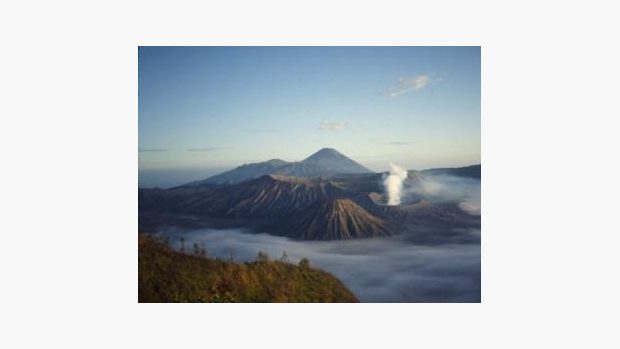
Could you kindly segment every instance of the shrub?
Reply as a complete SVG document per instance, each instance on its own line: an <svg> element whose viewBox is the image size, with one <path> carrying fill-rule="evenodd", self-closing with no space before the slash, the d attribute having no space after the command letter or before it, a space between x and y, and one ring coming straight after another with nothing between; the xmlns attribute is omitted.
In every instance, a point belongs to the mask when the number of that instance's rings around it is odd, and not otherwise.
<svg viewBox="0 0 620 349"><path fill-rule="evenodd" d="M264 262L269 261L269 255L266 253L262 251L260 251L258 252L257 261Z"/></svg>
<svg viewBox="0 0 620 349"><path fill-rule="evenodd" d="M302 258L299 263L299 266L302 268L307 269L305 268L310 268L310 263L308 259L306 258Z"/></svg>

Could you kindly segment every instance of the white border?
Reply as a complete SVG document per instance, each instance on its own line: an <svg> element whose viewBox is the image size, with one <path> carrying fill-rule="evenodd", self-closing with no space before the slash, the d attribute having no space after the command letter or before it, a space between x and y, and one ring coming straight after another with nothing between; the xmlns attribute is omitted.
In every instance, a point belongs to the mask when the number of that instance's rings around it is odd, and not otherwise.
<svg viewBox="0 0 620 349"><path fill-rule="evenodd" d="M602 3L582 4L525 1L517 3L440 1L419 3L408 1L330 1L297 2L268 0L257 2L110 2L99 4L61 2L15 3L3 6L0 26L6 38L0 68L3 100L1 109L3 241L2 255L2 347L63 347L67 348L129 346L147 348L193 346L236 347L422 347L426 348L547 347L619 347L612 316L618 311L617 204L616 133L618 60L616 10ZM136 303L137 111L137 45L482 45L483 279L483 304L243 305L145 305Z"/></svg>

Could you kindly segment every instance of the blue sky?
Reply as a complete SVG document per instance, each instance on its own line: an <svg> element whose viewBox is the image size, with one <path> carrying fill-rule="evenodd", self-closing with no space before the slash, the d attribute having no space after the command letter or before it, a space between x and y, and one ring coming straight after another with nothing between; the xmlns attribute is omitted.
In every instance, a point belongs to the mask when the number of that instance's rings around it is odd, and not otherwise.
<svg viewBox="0 0 620 349"><path fill-rule="evenodd" d="M290 161L301 160L324 146L334 148L373 170L383 171L391 161L410 169L466 165L480 162L480 47L140 47L139 53L139 166L141 183L163 186L186 180L199 179L242 164L277 158Z"/></svg>

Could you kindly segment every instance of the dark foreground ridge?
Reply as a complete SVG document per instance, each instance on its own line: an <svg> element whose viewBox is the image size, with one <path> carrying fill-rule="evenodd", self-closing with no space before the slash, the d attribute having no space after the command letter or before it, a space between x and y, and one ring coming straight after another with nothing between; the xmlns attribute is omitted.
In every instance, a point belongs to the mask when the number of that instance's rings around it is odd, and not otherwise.
<svg viewBox="0 0 620 349"><path fill-rule="evenodd" d="M346 288L342 282L327 272L310 267L308 263L293 264L282 261L270 261L265 258L255 262L240 263L181 253L173 250L164 244L144 234L139 234L139 293L138 298L139 302L349 302L358 302L357 298Z"/></svg>

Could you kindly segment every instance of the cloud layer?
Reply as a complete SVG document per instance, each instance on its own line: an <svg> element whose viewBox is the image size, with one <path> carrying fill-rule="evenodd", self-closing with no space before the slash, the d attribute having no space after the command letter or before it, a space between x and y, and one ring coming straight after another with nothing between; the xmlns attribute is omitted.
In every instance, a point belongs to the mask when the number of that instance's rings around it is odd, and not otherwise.
<svg viewBox="0 0 620 349"><path fill-rule="evenodd" d="M419 90L427 86L430 81L430 77L427 75L417 75L419 76L407 77L400 77L397 84L387 89L386 94L391 97L397 97L406 93Z"/></svg>
<svg viewBox="0 0 620 349"><path fill-rule="evenodd" d="M189 232L170 228L162 234L169 236L171 245L178 248L181 235L186 239L186 246L190 251L194 242L204 244L210 256L215 257L228 258L232 255L236 261L254 261L259 251L267 252L272 259L278 259L285 250L291 262L297 263L301 258L308 258L313 266L326 270L342 280L362 302L480 302L480 245L476 243L453 243L431 246L423 246L409 241L407 233L390 238L317 242L295 241L287 238L263 234L255 234L237 229L217 230L203 229ZM457 233L479 240L479 230L464 230Z"/></svg>
<svg viewBox="0 0 620 349"><path fill-rule="evenodd" d="M166 151L166 149L154 148L139 148L139 152L162 152Z"/></svg>
<svg viewBox="0 0 620 349"><path fill-rule="evenodd" d="M192 152L205 152L216 151L221 150L226 148L224 147L206 147L202 148L191 148L187 149L187 151Z"/></svg>

